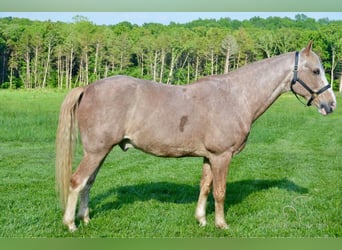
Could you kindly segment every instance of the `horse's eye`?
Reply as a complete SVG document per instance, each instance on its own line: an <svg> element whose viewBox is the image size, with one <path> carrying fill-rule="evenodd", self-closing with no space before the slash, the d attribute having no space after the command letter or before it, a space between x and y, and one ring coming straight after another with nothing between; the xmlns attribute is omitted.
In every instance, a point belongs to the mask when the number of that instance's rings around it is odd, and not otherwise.
<svg viewBox="0 0 342 250"><path fill-rule="evenodd" d="M320 69L316 69L314 71L313 69L313 73L316 75L319 75L320 73Z"/></svg>

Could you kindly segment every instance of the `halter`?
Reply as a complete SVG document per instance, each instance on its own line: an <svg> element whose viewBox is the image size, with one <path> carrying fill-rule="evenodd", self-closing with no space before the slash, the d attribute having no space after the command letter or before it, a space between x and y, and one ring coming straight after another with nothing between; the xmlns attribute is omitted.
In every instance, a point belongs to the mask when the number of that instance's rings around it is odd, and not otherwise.
<svg viewBox="0 0 342 250"><path fill-rule="evenodd" d="M311 97L309 100L306 105L310 107L312 103L315 98L322 93L327 90L332 86L329 84L323 87L319 90L317 92L312 90L307 84L298 77L297 72L298 74L298 69L299 53L300 52L296 51L295 56L295 60L294 73L293 78L291 82L291 90L298 100L305 105L299 98L297 93L293 90L293 85L297 83L295 82L299 82L311 95Z"/></svg>

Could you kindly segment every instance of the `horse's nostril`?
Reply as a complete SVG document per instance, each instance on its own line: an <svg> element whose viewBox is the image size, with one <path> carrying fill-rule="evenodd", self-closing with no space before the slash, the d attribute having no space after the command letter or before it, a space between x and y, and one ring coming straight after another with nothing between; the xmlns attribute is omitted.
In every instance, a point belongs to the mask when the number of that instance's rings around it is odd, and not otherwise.
<svg viewBox="0 0 342 250"><path fill-rule="evenodd" d="M325 114L329 114L329 113L333 112L333 107L332 107L330 103L330 105L326 103L322 103L320 106L320 109L325 111Z"/></svg>

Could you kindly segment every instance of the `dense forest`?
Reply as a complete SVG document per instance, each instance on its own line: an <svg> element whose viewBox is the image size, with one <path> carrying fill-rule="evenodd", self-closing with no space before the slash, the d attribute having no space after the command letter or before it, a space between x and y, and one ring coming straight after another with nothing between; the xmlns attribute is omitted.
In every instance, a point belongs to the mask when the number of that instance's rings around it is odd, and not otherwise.
<svg viewBox="0 0 342 250"><path fill-rule="evenodd" d="M310 18L303 14L296 14L295 19L272 17L265 19L257 17L242 21L233 20L228 17L217 20L213 19L200 19L184 24L172 23L165 25L154 23L147 23L140 26L128 22L124 22L114 25L96 25L83 16L75 16L72 23L44 21L33 21L28 19L7 17L0 19L0 88L70 88L91 83L95 80L113 75L123 74L169 84L186 84L206 75L226 73L254 61L291 51L298 50L306 46L309 40L314 40L314 49L320 56L326 71L327 78L336 90L342 90L342 20L332 21L328 18L317 20Z"/></svg>

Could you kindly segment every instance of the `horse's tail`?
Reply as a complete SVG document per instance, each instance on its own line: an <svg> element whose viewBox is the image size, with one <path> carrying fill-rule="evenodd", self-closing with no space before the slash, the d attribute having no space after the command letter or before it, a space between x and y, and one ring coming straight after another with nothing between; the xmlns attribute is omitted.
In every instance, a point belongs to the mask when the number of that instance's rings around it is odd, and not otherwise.
<svg viewBox="0 0 342 250"><path fill-rule="evenodd" d="M57 195L58 193L61 203L63 210L66 205L69 189L69 185L72 172L72 164L74 151L78 134L77 112L80 101L84 92L84 88L81 87L71 90L65 98L61 106L57 131L56 138L56 161L55 172Z"/></svg>

